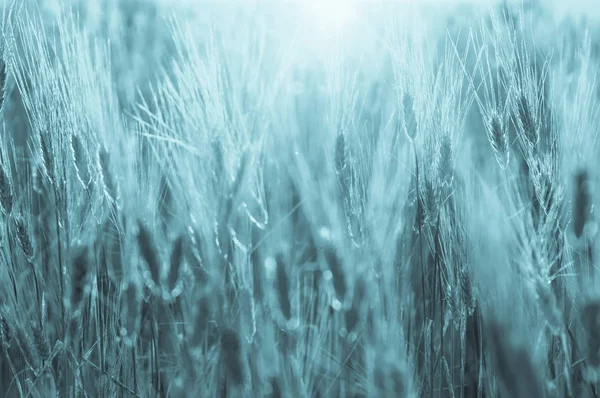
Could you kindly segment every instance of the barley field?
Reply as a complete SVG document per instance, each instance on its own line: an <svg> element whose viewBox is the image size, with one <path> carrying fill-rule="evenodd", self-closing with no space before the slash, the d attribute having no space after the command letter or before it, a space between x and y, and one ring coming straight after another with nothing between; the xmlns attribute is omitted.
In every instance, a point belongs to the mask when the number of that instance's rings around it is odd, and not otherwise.
<svg viewBox="0 0 600 398"><path fill-rule="evenodd" d="M0 397L299 397L457 397L494 398L597 397L600 392L600 261L596 187L600 174L600 86L600 18L593 3L548 1L330 1L4 0L0 6Z"/></svg>

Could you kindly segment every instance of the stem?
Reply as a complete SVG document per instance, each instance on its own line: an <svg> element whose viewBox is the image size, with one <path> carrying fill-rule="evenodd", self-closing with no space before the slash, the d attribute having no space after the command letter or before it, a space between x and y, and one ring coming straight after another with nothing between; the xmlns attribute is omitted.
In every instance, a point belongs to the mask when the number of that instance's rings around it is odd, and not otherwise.
<svg viewBox="0 0 600 398"><path fill-rule="evenodd" d="M427 315L427 309L425 297L426 296L425 281L425 271L423 261L423 244L422 229L423 229L421 217L422 207L420 191L419 180L419 173L418 160L416 148L414 141L411 141L415 158L415 173L416 183L417 205L417 221L419 237L419 259L421 267L421 285L423 297L422 303L423 309L423 316L426 317ZM433 392L433 377L430 373L430 378L429 382L430 386L430 396ZM433 365L434 364L430 364L431 370Z"/></svg>

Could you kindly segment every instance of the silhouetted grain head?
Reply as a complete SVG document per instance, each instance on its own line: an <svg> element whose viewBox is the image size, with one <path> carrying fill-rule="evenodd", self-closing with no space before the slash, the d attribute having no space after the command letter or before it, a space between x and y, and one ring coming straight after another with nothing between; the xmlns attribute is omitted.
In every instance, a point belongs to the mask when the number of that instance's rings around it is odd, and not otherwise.
<svg viewBox="0 0 600 398"><path fill-rule="evenodd" d="M271 377L269 381L270 387L270 392L269 396L273 398L281 398L285 395L283 395L282 382L281 382L279 377Z"/></svg>
<svg viewBox="0 0 600 398"><path fill-rule="evenodd" d="M155 286L160 286L161 271L160 258L155 244L150 232L141 221L138 224L138 228L137 239L138 245L141 255L147 266L152 280Z"/></svg>
<svg viewBox="0 0 600 398"><path fill-rule="evenodd" d="M497 112L493 112L489 117L486 126L488 133L488 137L498 164L502 169L506 169L508 166L510 158L508 135L506 130L506 126L501 117Z"/></svg>
<svg viewBox="0 0 600 398"><path fill-rule="evenodd" d="M12 212L13 204L13 192L11 184L10 179L3 165L0 162L0 204L3 214L7 215Z"/></svg>
<svg viewBox="0 0 600 398"><path fill-rule="evenodd" d="M516 340L516 334L505 326L496 321L491 321L487 330L488 340L488 344L496 373L505 390L507 396L518 398L543 397L545 389L539 374L538 369L533 360L532 356L528 353L524 344Z"/></svg>
<svg viewBox="0 0 600 398"><path fill-rule="evenodd" d="M600 329L600 297L587 297L583 303L582 314L581 314L584 325L586 340L586 346L588 373L588 378L590 382L597 382L600 375L600 335L598 332Z"/></svg>
<svg viewBox="0 0 600 398"><path fill-rule="evenodd" d="M78 316L82 306L86 290L88 289L88 278L90 269L89 248L85 245L80 245L72 248L71 259L71 272L70 285L71 289L70 300L70 306L73 316Z"/></svg>
<svg viewBox="0 0 600 398"><path fill-rule="evenodd" d="M368 304L367 301L367 282L364 277L359 277L355 282L351 308L346 311L345 318L346 329L349 334L352 333L360 322L364 314L364 311Z"/></svg>
<svg viewBox="0 0 600 398"><path fill-rule="evenodd" d="M332 242L327 242L324 246L322 251L325 261L331 273L331 277L334 289L338 300L343 303L347 292L347 284L345 268L341 257L337 249Z"/></svg>
<svg viewBox="0 0 600 398"><path fill-rule="evenodd" d="M11 347L12 334L11 329L6 319L6 315L2 308L0 308L0 345L3 349L7 350Z"/></svg>
<svg viewBox="0 0 600 398"><path fill-rule="evenodd" d="M266 280L265 269L264 264L263 257L261 253L261 246L255 248L253 253L251 255L250 259L252 267L252 283L254 298L257 302L261 302L265 298ZM252 241L255 246L259 240L258 234L259 229L254 227Z"/></svg>
<svg viewBox="0 0 600 398"><path fill-rule="evenodd" d="M194 310L194 317L193 322L190 323L187 328L186 333L189 337L191 347L197 347L205 342L209 328L209 323L213 314L213 307L210 298L207 294L202 294L196 302Z"/></svg>
<svg viewBox="0 0 600 398"><path fill-rule="evenodd" d="M373 372L373 385L375 392L374 396L383 396L407 397L412 396L409 385L409 381L404 364L400 361L393 361L378 359ZM380 356L384 356L386 354L381 353Z"/></svg>
<svg viewBox="0 0 600 398"><path fill-rule="evenodd" d="M277 296L279 303L279 307L284 318L288 321L291 317L291 303L289 297L290 289L290 285L287 272L285 266L285 262L282 254L278 254L275 259L276 265L276 276L275 285Z"/></svg>
<svg viewBox="0 0 600 398"><path fill-rule="evenodd" d="M179 236L175 241L172 246L170 260L170 266L167 278L167 287L171 292L175 289L180 276L180 270L183 262L184 244L184 240L183 236Z"/></svg>
<svg viewBox="0 0 600 398"><path fill-rule="evenodd" d="M245 380L245 373L243 360L244 356L243 350L239 335L234 329L228 328L221 329L221 352L223 364L227 375L227 379L228 383L236 387L239 387L243 385Z"/></svg>
<svg viewBox="0 0 600 398"><path fill-rule="evenodd" d="M593 186L587 170L580 170L575 177L575 189L573 205L572 220L572 226L574 235L578 238L581 238L584 234L586 226L591 222L591 215L593 199Z"/></svg>

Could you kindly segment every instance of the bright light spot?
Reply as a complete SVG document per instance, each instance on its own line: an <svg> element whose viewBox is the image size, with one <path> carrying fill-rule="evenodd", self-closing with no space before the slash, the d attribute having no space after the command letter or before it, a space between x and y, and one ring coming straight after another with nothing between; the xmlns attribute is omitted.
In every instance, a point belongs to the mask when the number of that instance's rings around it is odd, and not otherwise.
<svg viewBox="0 0 600 398"><path fill-rule="evenodd" d="M314 27L319 33L328 37L340 35L355 22L358 14L356 3L351 1L331 0L313 0L306 4L307 17L311 19Z"/></svg>
<svg viewBox="0 0 600 398"><path fill-rule="evenodd" d="M322 239L327 241L331 240L331 231L326 227L321 227L319 231L319 234Z"/></svg>
<svg viewBox="0 0 600 398"><path fill-rule="evenodd" d="M293 330L297 329L300 325L300 321L299 318L295 317L292 317L287 323L286 325L289 330Z"/></svg>
<svg viewBox="0 0 600 398"><path fill-rule="evenodd" d="M329 52L332 48L336 48L344 42L352 40L350 38L357 30L359 19L359 2L350 0L306 0L299 3L299 8L296 14L299 29L298 36L301 40L301 44L307 49Z"/></svg>
<svg viewBox="0 0 600 398"><path fill-rule="evenodd" d="M273 279L275 278L276 266L277 268L276 260L272 257L267 257L264 262L264 265L268 280L269 279Z"/></svg>
<svg viewBox="0 0 600 398"><path fill-rule="evenodd" d="M331 307L335 310L333 311L340 311L342 308L342 303L336 298L334 298L331 303Z"/></svg>

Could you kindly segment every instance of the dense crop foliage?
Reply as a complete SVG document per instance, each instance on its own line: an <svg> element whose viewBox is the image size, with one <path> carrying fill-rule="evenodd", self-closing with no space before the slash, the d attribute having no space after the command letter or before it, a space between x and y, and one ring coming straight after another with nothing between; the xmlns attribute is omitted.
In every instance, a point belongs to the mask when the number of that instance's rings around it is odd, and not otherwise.
<svg viewBox="0 0 600 398"><path fill-rule="evenodd" d="M597 397L600 386L600 295L597 199L600 118L597 34L591 21L556 23L542 6L423 6L340 2L337 7L260 2L195 4L105 0L46 7L47 2L8 1L3 5L0 80L0 397L564 397Z"/></svg>

